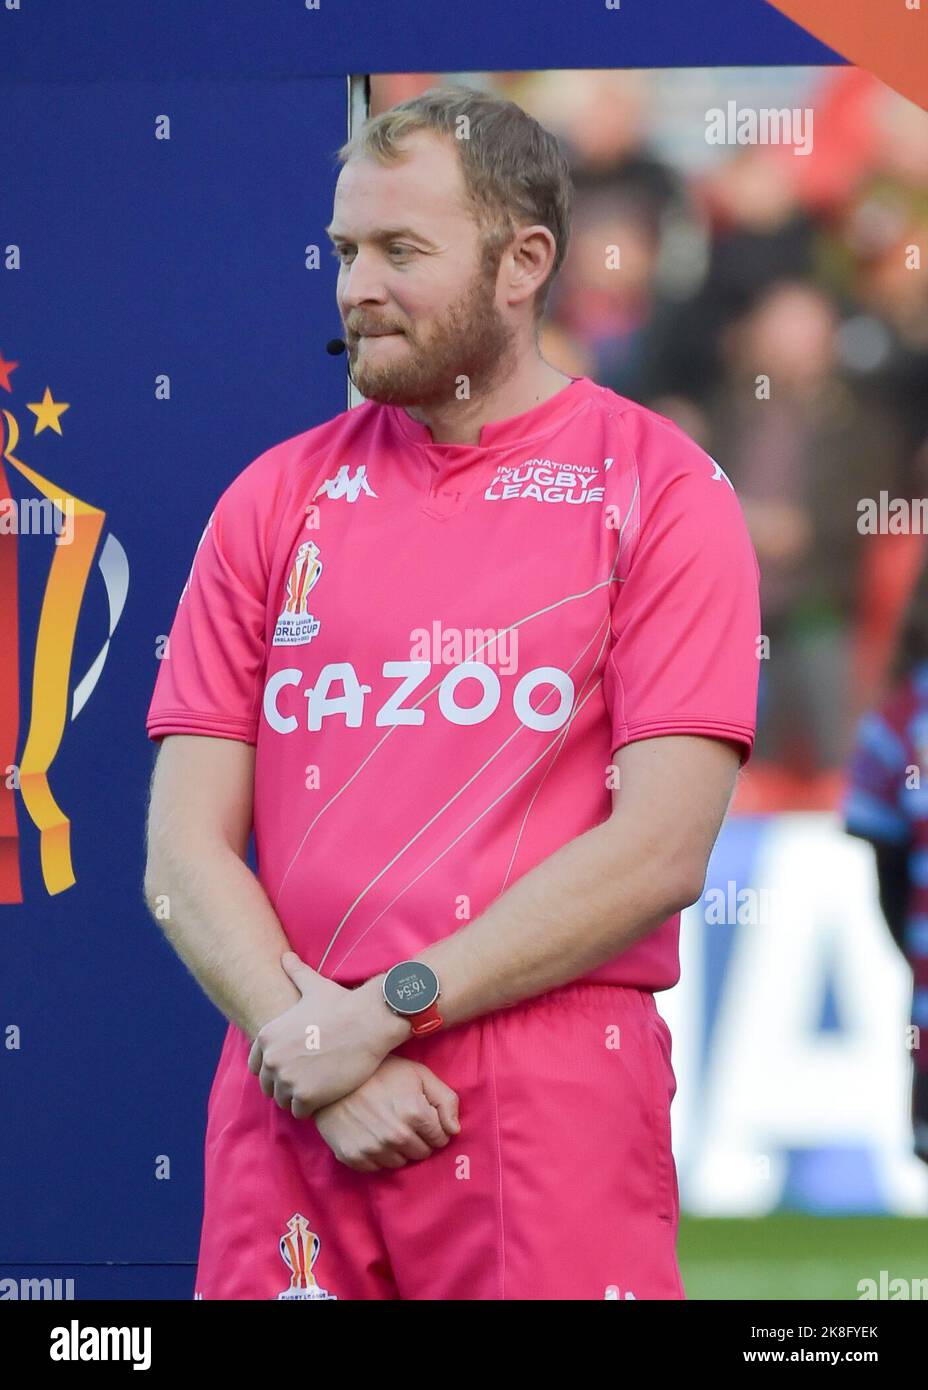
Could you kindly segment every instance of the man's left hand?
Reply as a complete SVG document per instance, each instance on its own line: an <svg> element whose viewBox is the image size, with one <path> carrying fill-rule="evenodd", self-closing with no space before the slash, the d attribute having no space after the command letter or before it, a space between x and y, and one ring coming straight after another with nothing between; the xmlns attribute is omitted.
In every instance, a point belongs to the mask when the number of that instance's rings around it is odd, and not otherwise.
<svg viewBox="0 0 928 1390"><path fill-rule="evenodd" d="M303 997L292 1007L263 1026L255 1037L248 1060L249 1069L259 1077L262 1091L284 1109L290 1109L295 1118L303 1118L353 1092L375 1072L386 1055L402 1040L396 1026L399 1021L389 1013L375 978L356 989L346 988L320 975L291 951L284 954L280 963Z"/></svg>

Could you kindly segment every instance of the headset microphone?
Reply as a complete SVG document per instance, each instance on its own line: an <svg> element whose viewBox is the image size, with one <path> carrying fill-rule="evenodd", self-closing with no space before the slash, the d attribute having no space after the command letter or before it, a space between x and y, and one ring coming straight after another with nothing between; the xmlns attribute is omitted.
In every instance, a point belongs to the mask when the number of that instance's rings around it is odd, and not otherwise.
<svg viewBox="0 0 928 1390"><path fill-rule="evenodd" d="M346 351L347 347L345 340L338 338L332 338L326 344L326 352L334 357ZM349 379L357 391L358 389L352 371L350 355L347 364L347 372Z"/></svg>

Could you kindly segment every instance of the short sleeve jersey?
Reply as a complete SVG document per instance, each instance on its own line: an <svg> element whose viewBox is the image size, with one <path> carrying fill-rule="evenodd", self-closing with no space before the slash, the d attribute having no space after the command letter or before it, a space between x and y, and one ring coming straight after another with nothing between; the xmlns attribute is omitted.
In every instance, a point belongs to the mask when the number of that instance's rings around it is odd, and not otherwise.
<svg viewBox="0 0 928 1390"><path fill-rule="evenodd" d="M524 414L483 425L478 445L435 444L429 430L399 407L368 401L269 449L241 472L220 496L201 538L175 616L147 715L149 738L185 733L241 739L255 745L254 830L258 876L294 949L320 973L352 986L459 929L559 847L611 816L615 752L634 740L689 733L734 741L747 760L755 733L759 624L757 563L738 500L723 470L672 421L580 376ZM679 913L584 978L657 990L672 986L678 977Z"/></svg>
<svg viewBox="0 0 928 1390"><path fill-rule="evenodd" d="M864 715L858 726L842 809L846 830L877 845L894 846L907 851L909 891L903 940L906 954L913 971L912 1021L921 1029L928 1029L928 662L921 662L877 708ZM928 1071L928 1048L913 1051L916 1070Z"/></svg>

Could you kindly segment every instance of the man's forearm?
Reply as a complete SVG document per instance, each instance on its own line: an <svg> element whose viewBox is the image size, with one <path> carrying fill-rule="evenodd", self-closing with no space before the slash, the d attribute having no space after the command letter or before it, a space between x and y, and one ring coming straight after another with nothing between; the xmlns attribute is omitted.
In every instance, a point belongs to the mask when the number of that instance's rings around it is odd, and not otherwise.
<svg viewBox="0 0 928 1390"><path fill-rule="evenodd" d="M280 964L280 958L291 946L264 890L246 863L228 846L211 842L194 853L192 846L173 852L147 867L144 893L150 909L173 947L214 1004L252 1040L263 1025L291 1007L301 995Z"/></svg>
<svg viewBox="0 0 928 1390"><path fill-rule="evenodd" d="M736 740L686 734L636 740L618 750L612 816L562 846L520 877L473 922L417 952L416 958L433 966L441 982L441 1016L452 1026L564 985L625 951L648 932L700 896L708 863L736 783L741 745ZM382 1059L410 1038L410 1020L392 1013L382 997L383 974L372 975L357 989L340 988L295 956L283 961L303 997L287 1018L271 1021L256 1038L248 1064L266 1087L284 1075L297 1118L347 1094L372 1074ZM322 1043L309 1068L296 1066L305 1056L302 1024L316 1023ZM334 964L337 970L351 954L351 949Z"/></svg>
<svg viewBox="0 0 928 1390"><path fill-rule="evenodd" d="M439 1009L447 1024L454 1024L563 985L609 960L699 895L690 870L684 875L674 868L673 846L665 856L656 857L651 847L627 835L621 843L614 826L607 821L570 841L516 881L474 921L416 955L435 970L443 989ZM369 982L373 995L382 975Z"/></svg>

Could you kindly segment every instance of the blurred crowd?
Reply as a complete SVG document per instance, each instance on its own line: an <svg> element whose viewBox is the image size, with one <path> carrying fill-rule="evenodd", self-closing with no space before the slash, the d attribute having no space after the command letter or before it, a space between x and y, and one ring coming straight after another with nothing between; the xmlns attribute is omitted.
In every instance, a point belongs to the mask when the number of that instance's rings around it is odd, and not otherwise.
<svg viewBox="0 0 928 1390"><path fill-rule="evenodd" d="M736 810L836 808L858 716L880 696L896 628L922 559L925 538L917 534L862 535L858 525L861 499L928 497L928 113L853 68L382 75L371 80L375 112L446 80L482 87L514 99L558 135L571 163L576 188L569 254L551 294L540 350L561 370L585 375L675 420L722 465L739 494L760 562L763 624L771 655L762 661L757 740L749 776L740 780ZM734 99L742 106L812 111L812 151L800 156L788 145L711 144L707 138L707 112ZM609 246L620 247L620 268L609 268Z"/></svg>

